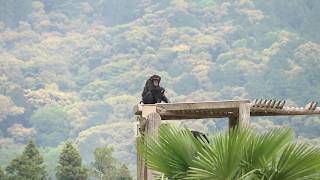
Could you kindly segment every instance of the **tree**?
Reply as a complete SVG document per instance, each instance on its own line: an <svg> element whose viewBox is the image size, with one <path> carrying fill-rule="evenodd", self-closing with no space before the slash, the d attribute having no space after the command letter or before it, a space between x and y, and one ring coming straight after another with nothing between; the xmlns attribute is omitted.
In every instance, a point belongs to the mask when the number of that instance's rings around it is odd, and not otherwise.
<svg viewBox="0 0 320 180"><path fill-rule="evenodd" d="M62 141L66 139L69 132L69 123L67 120L67 114L63 108L59 106L45 106L47 107L40 108L36 111L33 114L30 119L30 121L37 133L37 142L42 145L51 146L56 146Z"/></svg>
<svg viewBox="0 0 320 180"><path fill-rule="evenodd" d="M130 174L130 172L127 166L123 164L118 170L118 174L117 179L120 180L132 180L132 178Z"/></svg>
<svg viewBox="0 0 320 180"><path fill-rule="evenodd" d="M36 132L33 128L27 128L25 127L21 124L14 124L9 128L7 130L8 133L15 141L20 142L27 142L27 140L33 138Z"/></svg>
<svg viewBox="0 0 320 180"><path fill-rule="evenodd" d="M16 106L14 102L12 101L10 97L4 96L0 94L0 122L4 120L9 116L13 116L23 114L24 112L24 108Z"/></svg>
<svg viewBox="0 0 320 180"><path fill-rule="evenodd" d="M106 146L106 147L95 148L94 155L95 162L92 164L94 173L95 174L102 179L105 179L110 178L113 176L114 176L115 171L113 170L117 169L115 167L116 159L112 157L112 155L113 149Z"/></svg>
<svg viewBox="0 0 320 180"><path fill-rule="evenodd" d="M44 161L37 148L34 142L35 141L29 141L29 142L25 148L23 153L19 156L11 161L9 165L6 168L7 175L9 179L22 179L31 180L36 179L43 180L47 179L47 175L46 168Z"/></svg>
<svg viewBox="0 0 320 180"><path fill-rule="evenodd" d="M122 165L113 157L112 156L113 149L111 147L105 146L104 147L100 147L96 148L94 152L94 156L95 160L92 165L93 167L93 173L98 177L101 179L106 180L115 180L113 179L120 180L130 180L132 179L129 171L126 165Z"/></svg>
<svg viewBox="0 0 320 180"><path fill-rule="evenodd" d="M80 155L78 151L71 143L72 142L67 142L62 150L61 154L60 155L58 164L56 170L56 176L58 180L83 180L87 179L88 174L87 173L87 169L82 166L82 160Z"/></svg>
<svg viewBox="0 0 320 180"><path fill-rule="evenodd" d="M320 149L306 144L291 143L293 138L293 134L291 130L287 128L275 129L259 135L249 128L235 128L226 133L222 133L215 135L209 137L209 143L202 142L193 137L191 133L188 129L181 129L171 126L164 126L160 128L158 138L150 136L145 138L145 143L139 142L139 151L145 159L148 167L163 174L170 179L241 179L286 180L318 178L320 173Z"/></svg>
<svg viewBox="0 0 320 180"><path fill-rule="evenodd" d="M5 179L6 177L4 172L0 166L0 179Z"/></svg>

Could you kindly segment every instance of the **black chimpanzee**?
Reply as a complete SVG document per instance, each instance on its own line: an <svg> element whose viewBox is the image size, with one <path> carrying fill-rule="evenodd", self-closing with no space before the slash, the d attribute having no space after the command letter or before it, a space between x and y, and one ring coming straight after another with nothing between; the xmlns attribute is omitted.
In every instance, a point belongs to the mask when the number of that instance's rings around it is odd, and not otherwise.
<svg viewBox="0 0 320 180"><path fill-rule="evenodd" d="M162 101L168 103L168 99L167 98L164 94L165 93L165 89L162 87L160 87L160 85L161 77L157 75L153 75L147 80L142 94L142 102L145 104L150 104L161 103Z"/></svg>

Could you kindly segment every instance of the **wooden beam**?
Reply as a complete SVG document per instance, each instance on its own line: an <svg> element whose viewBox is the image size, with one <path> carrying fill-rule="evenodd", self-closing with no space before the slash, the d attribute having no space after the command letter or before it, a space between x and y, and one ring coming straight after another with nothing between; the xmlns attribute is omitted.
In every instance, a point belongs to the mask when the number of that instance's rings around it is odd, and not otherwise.
<svg viewBox="0 0 320 180"><path fill-rule="evenodd" d="M318 103L319 102L314 102L310 109L310 110L314 110L312 111L316 110Z"/></svg>
<svg viewBox="0 0 320 180"><path fill-rule="evenodd" d="M313 115L320 114L320 108L314 108L314 110L309 110L304 108L288 107L284 107L281 109L265 108L267 109L251 107L251 113L250 111L251 116L280 116L299 115Z"/></svg>
<svg viewBox="0 0 320 180"><path fill-rule="evenodd" d="M180 111L172 111L162 110L157 112L162 116L162 120L181 120L186 119L184 120L191 119L195 119L214 118L223 118L231 116L239 111L236 109L220 109L218 110L197 110L191 111L193 110L184 111L186 110Z"/></svg>
<svg viewBox="0 0 320 180"><path fill-rule="evenodd" d="M145 134L148 135L157 136L158 130L160 126L161 122L161 117L158 113L154 112L151 113L146 116ZM144 158L139 157L138 159L137 166L140 166L138 167L137 168L138 172L137 173L137 179L140 180L153 180L152 174L152 170L148 169L146 163L143 159Z"/></svg>
<svg viewBox="0 0 320 180"><path fill-rule="evenodd" d="M305 109L311 110L315 110L317 106L318 102L311 101L311 103L310 101L307 105L306 103Z"/></svg>
<svg viewBox="0 0 320 180"><path fill-rule="evenodd" d="M135 107L135 114L145 117L149 114L153 112L158 112L163 120L176 120L191 119L214 118L227 118L232 116L237 113L239 108L225 108L225 103L220 104L216 106L212 105L216 103L209 103L212 109L208 109L208 104L203 104L199 106L195 106L188 103L182 106L189 106L184 110L180 103L178 103L179 108L173 108L174 103L167 105L166 104L144 105ZM315 102L310 103L303 108L291 107L284 106L285 101L276 101L270 102L269 107L263 105L255 104L251 104L250 111L251 116L279 116L302 115L315 115L320 114L320 107L316 107L317 103ZM231 103L231 107L235 105Z"/></svg>
<svg viewBox="0 0 320 180"><path fill-rule="evenodd" d="M186 110L197 110L216 109L237 109L241 103L248 103L251 101L247 100L228 100L226 101L215 101L197 102L177 103L162 103L156 104L157 108L166 110L167 111Z"/></svg>
<svg viewBox="0 0 320 180"><path fill-rule="evenodd" d="M276 100L272 100L272 103L270 104L270 108L274 108L274 106L276 102Z"/></svg>

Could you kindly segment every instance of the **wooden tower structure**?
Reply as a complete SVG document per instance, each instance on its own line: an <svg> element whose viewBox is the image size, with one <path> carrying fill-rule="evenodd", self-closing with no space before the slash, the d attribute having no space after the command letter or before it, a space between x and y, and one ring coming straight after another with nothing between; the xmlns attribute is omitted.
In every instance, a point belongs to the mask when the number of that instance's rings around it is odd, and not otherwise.
<svg viewBox="0 0 320 180"><path fill-rule="evenodd" d="M313 115L320 114L320 107L316 107L318 103L313 101L309 103L304 107L290 107L285 105L286 101L282 101L263 99L257 99L251 103L249 100L236 100L218 101L196 102L172 103L163 103L147 105L138 104L134 108L134 112L138 117L138 130L139 128L138 136L142 136L145 134L157 134L157 132L162 120L181 120L194 119L217 118L228 118L229 122L229 128L239 125L240 127L249 125L250 121L250 116L281 116L304 115ZM142 158L137 153L137 180L152 180L152 171L147 168Z"/></svg>

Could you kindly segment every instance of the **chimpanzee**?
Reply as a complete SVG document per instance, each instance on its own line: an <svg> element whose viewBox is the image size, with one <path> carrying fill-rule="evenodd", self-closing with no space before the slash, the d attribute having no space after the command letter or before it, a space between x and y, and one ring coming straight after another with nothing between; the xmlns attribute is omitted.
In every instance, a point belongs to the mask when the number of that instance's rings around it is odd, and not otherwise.
<svg viewBox="0 0 320 180"><path fill-rule="evenodd" d="M209 141L207 137L204 133L197 131L191 131L192 135L198 140L205 141L205 143L209 143Z"/></svg>
<svg viewBox="0 0 320 180"><path fill-rule="evenodd" d="M164 94L165 93L165 89L162 87L160 87L160 85L161 77L157 75L153 75L147 80L142 94L142 102L145 104L152 104L164 102L167 103L169 102L167 98Z"/></svg>

